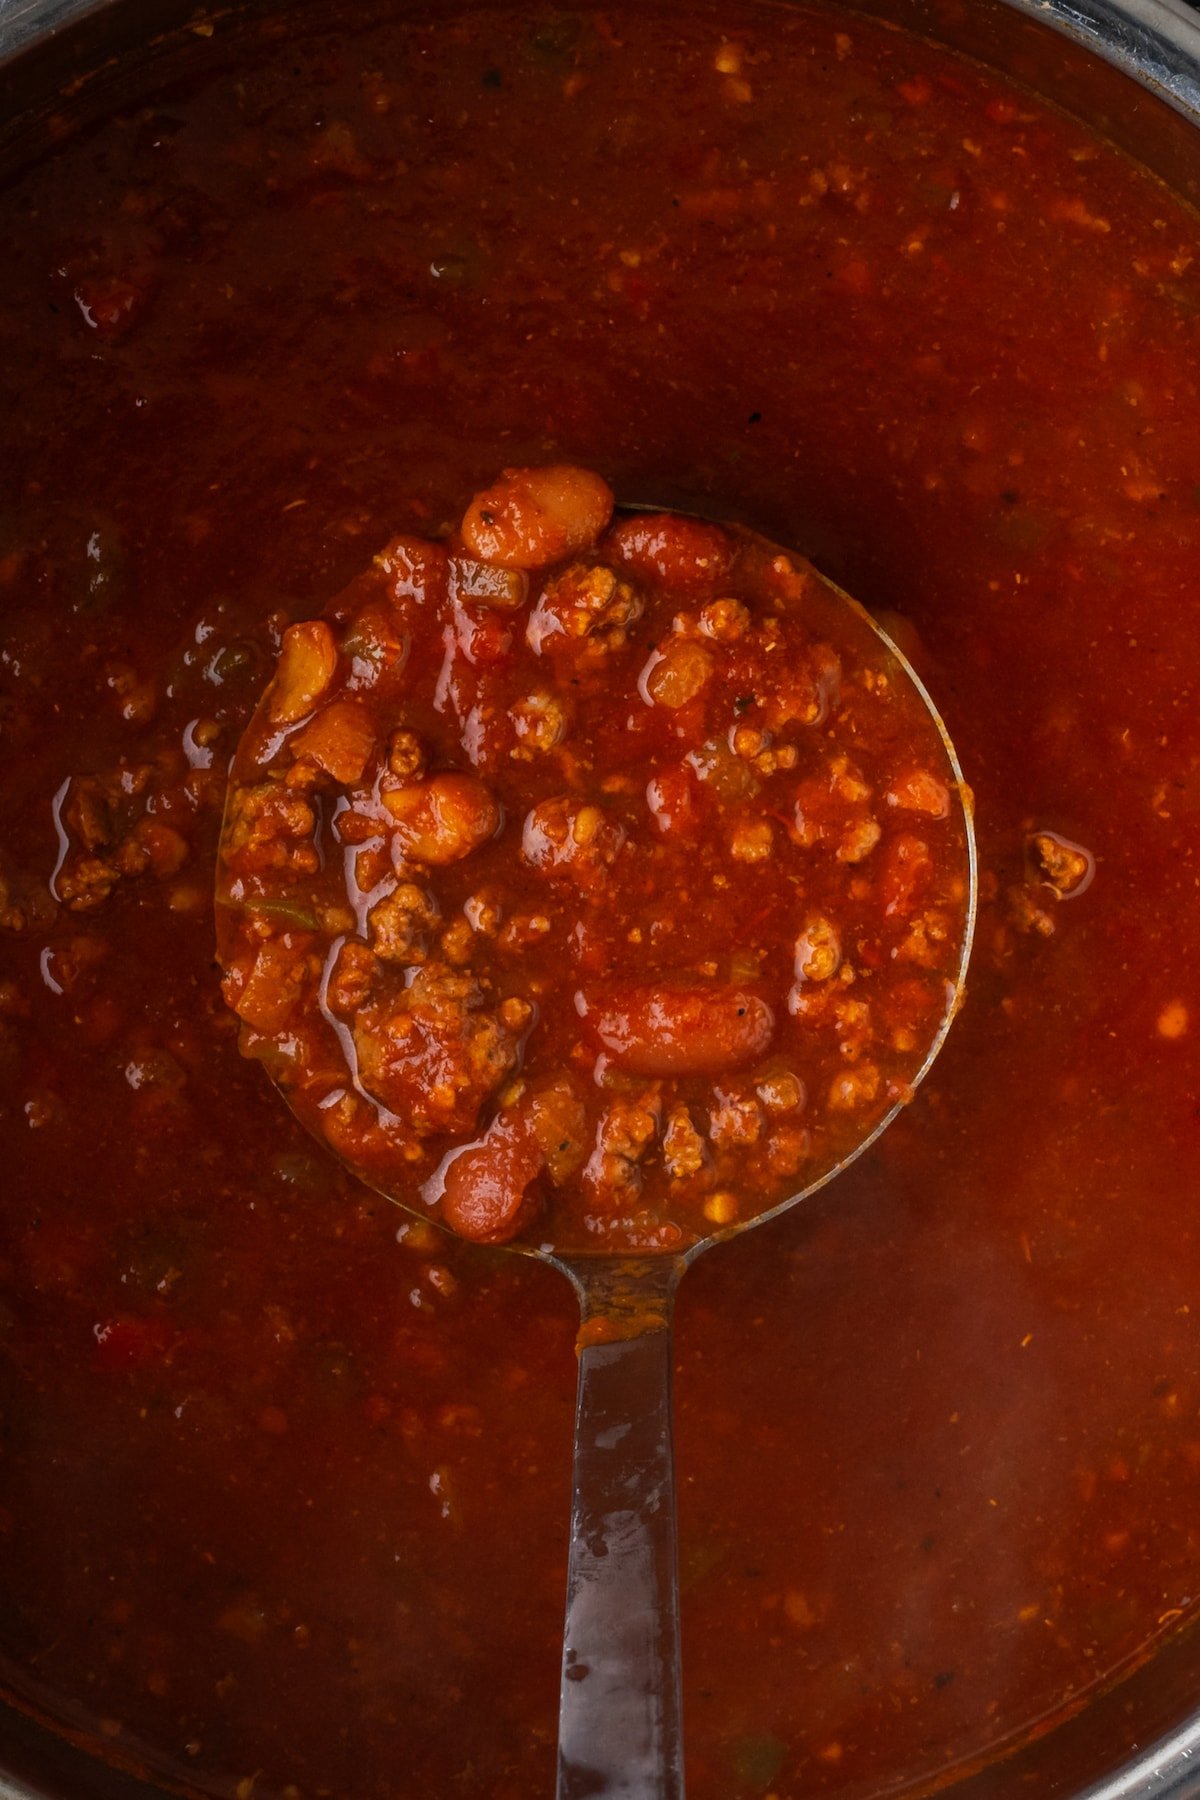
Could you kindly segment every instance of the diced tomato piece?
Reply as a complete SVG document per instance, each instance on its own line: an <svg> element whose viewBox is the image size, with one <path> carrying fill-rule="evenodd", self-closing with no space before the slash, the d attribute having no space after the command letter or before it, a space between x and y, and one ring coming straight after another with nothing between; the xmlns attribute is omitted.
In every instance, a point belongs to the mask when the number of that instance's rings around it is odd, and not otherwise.
<svg viewBox="0 0 1200 1800"><path fill-rule="evenodd" d="M697 779L688 765L682 764L661 769L649 782L646 791L647 805L659 831L665 834L695 835L702 822L702 805Z"/></svg>
<svg viewBox="0 0 1200 1800"><path fill-rule="evenodd" d="M511 652L513 641L512 628L506 623L501 613L468 610L461 605L454 605L454 627L457 647L472 666L489 666L501 661Z"/></svg>
<svg viewBox="0 0 1200 1800"><path fill-rule="evenodd" d="M306 958L298 953L289 934L260 943L251 966L239 962L231 966L223 984L226 1000L244 1021L257 1030L270 1033L282 1030L292 1022L306 984L311 984L313 978Z"/></svg>
<svg viewBox="0 0 1200 1800"><path fill-rule="evenodd" d="M340 783L351 784L359 780L375 745L375 729L373 717L366 707L350 699L336 699L314 717L292 738L290 747L296 756L310 759Z"/></svg>
<svg viewBox="0 0 1200 1800"><path fill-rule="evenodd" d="M497 567L462 556L449 559L449 590L452 601L507 611L519 609L528 598L528 578L523 570Z"/></svg>

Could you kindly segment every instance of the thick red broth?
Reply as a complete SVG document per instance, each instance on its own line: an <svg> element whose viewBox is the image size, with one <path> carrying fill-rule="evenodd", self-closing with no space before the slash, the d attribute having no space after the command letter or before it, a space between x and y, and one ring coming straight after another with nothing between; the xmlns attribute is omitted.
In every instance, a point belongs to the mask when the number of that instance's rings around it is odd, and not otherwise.
<svg viewBox="0 0 1200 1800"><path fill-rule="evenodd" d="M559 1276L410 1222L337 1171L240 1055L213 961L212 890L226 767L291 623L314 616L396 533L439 536L498 467L589 460L627 497L744 521L797 549L892 622L939 699L975 788L985 894L968 1002L926 1087L865 1161L799 1212L700 1261L681 1291L678 1385L689 1777L696 1800L871 1794L992 1754L1072 1707L1192 1616L1200 1576L1200 1351L1195 1338L1198 964L1193 840L1200 768L1197 249L1194 217L1082 129L975 67L846 13L740 5L337 16L193 36L141 101L30 162L0 198L3 974L0 1640L12 1691L200 1792L379 1800L398 1791L520 1800L551 1793L575 1318Z"/></svg>

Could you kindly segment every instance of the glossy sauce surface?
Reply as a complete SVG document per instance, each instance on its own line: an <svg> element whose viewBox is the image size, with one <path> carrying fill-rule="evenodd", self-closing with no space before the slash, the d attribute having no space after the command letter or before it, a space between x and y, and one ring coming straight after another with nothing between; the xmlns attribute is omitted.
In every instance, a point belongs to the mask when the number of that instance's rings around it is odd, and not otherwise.
<svg viewBox="0 0 1200 1800"><path fill-rule="evenodd" d="M377 1800L398 1790L517 1800L551 1793L572 1374L573 1300L555 1274L418 1232L332 1171L237 1048L212 963L211 887L225 766L290 621L313 615L393 533L438 528L500 464L592 458L626 495L741 519L797 547L868 604L900 617L976 786L986 892L970 1000L928 1085L866 1163L795 1216L699 1262L681 1292L678 1384L689 1773L695 1800L866 1794L931 1779L1067 1708L1191 1614L1200 1576L1200 1345L1196 1344L1197 892L1200 295L1195 220L1088 134L975 68L845 14L737 7L445 15L198 38L161 92L28 169L0 204L3 648L3 1407L0 1634L13 1687L205 1792Z"/></svg>
<svg viewBox="0 0 1200 1800"><path fill-rule="evenodd" d="M826 1177L910 1100L960 997L974 898L968 805L940 722L898 656L861 610L801 560L751 533L676 514L636 514L613 522L613 493L595 472L553 465L506 472L472 501L451 539L394 538L319 616L286 630L275 669L234 756L218 859L217 944L244 1054L260 1060L311 1132L375 1189L475 1242L526 1242L561 1253L679 1252L720 1228L750 1221Z"/></svg>

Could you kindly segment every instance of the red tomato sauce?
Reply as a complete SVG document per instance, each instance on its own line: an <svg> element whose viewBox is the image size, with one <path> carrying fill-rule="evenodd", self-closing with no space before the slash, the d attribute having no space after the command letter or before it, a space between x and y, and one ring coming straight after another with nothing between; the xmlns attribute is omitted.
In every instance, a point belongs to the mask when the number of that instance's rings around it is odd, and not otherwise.
<svg viewBox="0 0 1200 1800"><path fill-rule="evenodd" d="M212 890L227 766L292 624L312 618L395 536L440 537L499 466L587 462L631 500L744 522L797 550L892 623L940 703L975 789L984 891L968 1001L927 1084L868 1157L800 1211L701 1260L681 1292L678 1387L688 1768L694 1800L871 1794L992 1756L1075 1706L1194 1615L1200 1584L1200 1249L1195 1228L1200 950L1195 926L1200 556L1200 236L1193 215L1089 133L983 70L853 14L730 4L330 16L191 35L112 115L28 161L0 195L0 560L2 1231L0 1246L0 1644L12 1692L199 1793L526 1800L552 1792L575 1317L560 1276L413 1223L335 1168L242 1057L214 967Z"/></svg>
<svg viewBox="0 0 1200 1800"><path fill-rule="evenodd" d="M897 656L861 611L795 557L753 535L668 513L613 519L613 494L598 475L563 466L507 472L469 505L458 540L394 539L319 618L288 628L275 672L234 757L216 893L225 996L242 1021L243 1052L264 1062L306 1125L375 1188L481 1243L528 1239L557 1251L676 1250L764 1212L826 1176L908 1101L958 999L974 894L965 801L937 718Z"/></svg>

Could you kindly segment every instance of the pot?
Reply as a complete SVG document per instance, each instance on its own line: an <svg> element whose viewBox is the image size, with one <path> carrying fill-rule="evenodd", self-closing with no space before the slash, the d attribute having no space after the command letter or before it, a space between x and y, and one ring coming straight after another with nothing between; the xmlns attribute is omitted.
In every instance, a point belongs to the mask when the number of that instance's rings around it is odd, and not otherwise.
<svg viewBox="0 0 1200 1800"><path fill-rule="evenodd" d="M969 0L851 0L858 10L896 22L979 59L1030 87L1123 148L1194 204L1200 203L1200 15L1182 0ZM1200 1636L1183 1630L1144 1664L1061 1725L1003 1762L963 1775L950 1790L958 1800L983 1800L1016 1793L1098 1800L1196 1800L1200 1795ZM71 105L86 112L109 107L154 44L199 16L193 0L0 0L0 113L10 145L71 93ZM0 1709L0 1800L149 1800L162 1792L135 1772L97 1760L86 1747L22 1710ZM9 156L0 145L0 170Z"/></svg>

